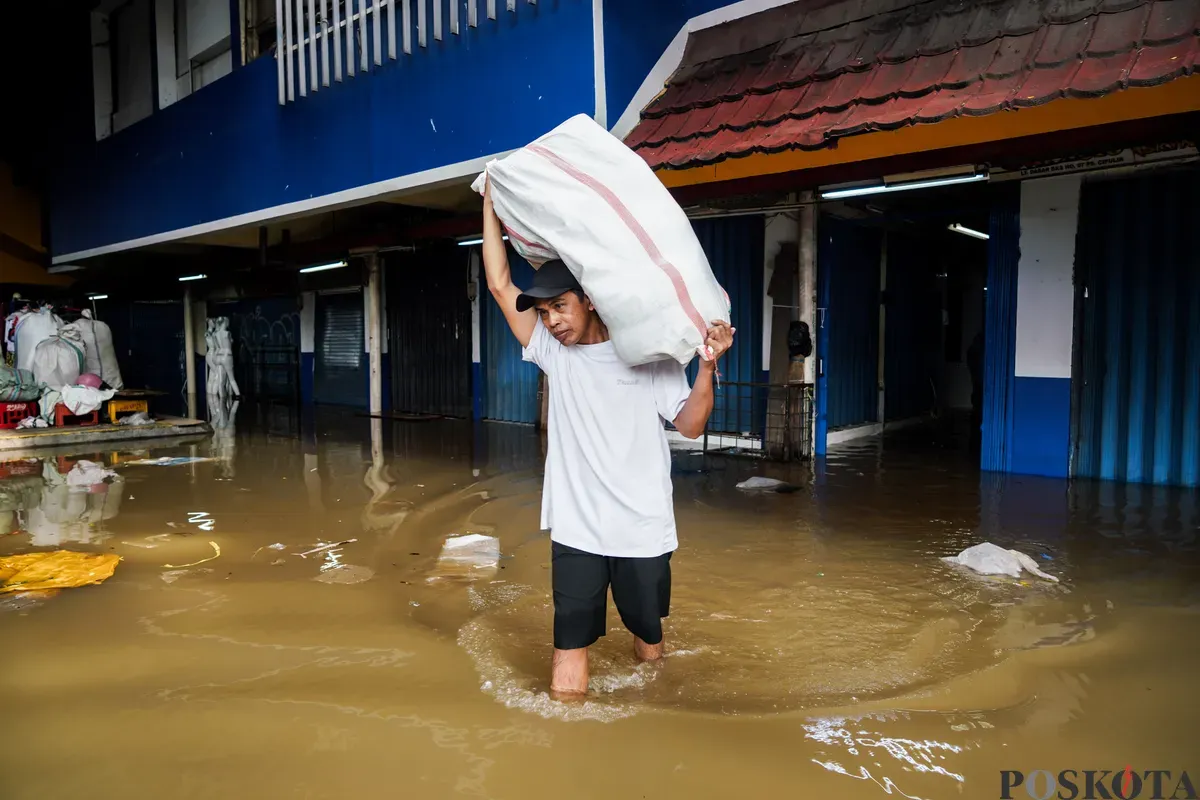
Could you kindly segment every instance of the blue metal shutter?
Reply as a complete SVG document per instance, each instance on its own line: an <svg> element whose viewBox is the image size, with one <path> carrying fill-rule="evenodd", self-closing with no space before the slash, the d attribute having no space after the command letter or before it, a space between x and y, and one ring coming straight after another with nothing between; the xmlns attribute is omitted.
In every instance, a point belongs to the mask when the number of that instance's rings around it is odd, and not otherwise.
<svg viewBox="0 0 1200 800"><path fill-rule="evenodd" d="M823 373L827 388L825 403L825 421L828 430L878 421L879 293L879 274L882 236L879 231L823 214L819 221L818 278L821 293L818 341L824 339Z"/></svg>
<svg viewBox="0 0 1200 800"><path fill-rule="evenodd" d="M485 281L481 273L482 335L482 354L486 401L484 415L486 419L527 424L536 423L538 414L538 388L540 371L534 364L522 360L522 348L511 332L502 312L487 292ZM534 269L510 249L508 255L513 283L522 288L532 285Z"/></svg>
<svg viewBox="0 0 1200 800"><path fill-rule="evenodd" d="M764 277L765 217L750 216L694 221L693 227L709 261L713 274L730 297L732 324L737 330L733 347L721 361L722 382L735 383L765 383L762 356ZM714 432L762 434L766 411L767 394L766 390L743 386L720 390L708 428ZM699 367L698 360L693 360L687 370L689 382L694 382Z"/></svg>
<svg viewBox="0 0 1200 800"><path fill-rule="evenodd" d="M1020 186L1015 184L997 192L991 212L989 230L985 317L985 346L983 386L983 414L981 444L981 468L985 471L1007 472L1011 469L1015 362L1017 284L1020 228Z"/></svg>
<svg viewBox="0 0 1200 800"><path fill-rule="evenodd" d="M1200 485L1200 224L1200 170L1187 170L1086 184L1081 199L1076 265L1081 319L1077 319L1079 353L1075 377L1077 386L1074 475L1127 482L1194 487Z"/></svg>

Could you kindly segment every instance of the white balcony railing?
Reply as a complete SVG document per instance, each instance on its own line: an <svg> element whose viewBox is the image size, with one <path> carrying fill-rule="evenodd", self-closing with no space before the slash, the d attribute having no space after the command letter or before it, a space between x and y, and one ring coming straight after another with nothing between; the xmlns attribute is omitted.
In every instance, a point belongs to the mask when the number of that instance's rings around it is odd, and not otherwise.
<svg viewBox="0 0 1200 800"><path fill-rule="evenodd" d="M413 53L414 7L416 21L415 30L418 48L428 48L430 32L435 41L444 41L446 30L453 36L461 35L460 6L464 9L468 27L477 27L479 22L479 4L485 5L488 19L497 20L497 0L322 0L276 0L277 35L276 52L279 104L284 105L339 82L383 65L384 60L398 60L398 27L402 52L407 55ZM516 12L518 0L504 0L507 12ZM538 0L524 0L534 6Z"/></svg>

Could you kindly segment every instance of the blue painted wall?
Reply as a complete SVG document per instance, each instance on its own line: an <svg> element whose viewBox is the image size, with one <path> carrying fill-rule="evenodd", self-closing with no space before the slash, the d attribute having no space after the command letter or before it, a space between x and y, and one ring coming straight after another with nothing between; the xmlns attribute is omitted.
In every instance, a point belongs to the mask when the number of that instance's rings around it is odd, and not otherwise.
<svg viewBox="0 0 1200 800"><path fill-rule="evenodd" d="M829 216L822 216L819 221L818 276L824 312L819 339L825 339L826 353L823 370L826 376L825 421L829 430L877 421L878 404L879 310L879 275L882 237L879 231Z"/></svg>
<svg viewBox="0 0 1200 800"><path fill-rule="evenodd" d="M49 205L52 253L63 255L302 200L520 147L576 113L594 112L592 5L588 0L558 0L552 3L519 3L516 15L501 9L499 21L481 19L480 26L439 42L430 38L429 48L340 83L283 107L277 104L277 76L275 58L264 57L98 144L88 129L63 134L72 144L53 179ZM83 115L71 114L75 128L84 125Z"/></svg>
<svg viewBox="0 0 1200 800"><path fill-rule="evenodd" d="M718 389L709 427L710 431L718 432L762 434L768 399L765 390L745 386L735 387L727 383L763 383L762 356L763 305L763 274L765 235L765 217L747 216L726 219L699 220L692 223L715 276L730 297L732 322L737 331L733 347L721 361L722 388ZM693 360L687 371L689 380L693 384L699 367L698 360Z"/></svg>
<svg viewBox="0 0 1200 800"><path fill-rule="evenodd" d="M981 445L981 470L1007 473L1012 467L1013 456L1017 286L1020 251L1020 186L1012 185L999 188L994 195L989 225L988 258L986 293L983 415Z"/></svg>
<svg viewBox="0 0 1200 800"><path fill-rule="evenodd" d="M1071 399L1071 380L1067 379L1018 376L1014 378L1011 471L1015 473L1059 478L1068 476Z"/></svg>
<svg viewBox="0 0 1200 800"><path fill-rule="evenodd" d="M481 341L484 415L487 419L530 424L537 422L538 409L537 394L540 370L533 364L523 360L521 347L509 329L503 314L490 294L481 275ZM514 283L523 288L532 285L534 272L531 266L509 249L509 261Z"/></svg>
<svg viewBox="0 0 1200 800"><path fill-rule="evenodd" d="M1078 417L1075 426L1077 455L1073 471L1077 476L1161 485L1200 486L1200 227L1200 170L1188 170L1084 185L1081 201L1076 266L1079 277L1076 289L1082 319L1078 321L1076 378Z"/></svg>
<svg viewBox="0 0 1200 800"><path fill-rule="evenodd" d="M110 326L117 357L125 387L131 389L152 389L166 394L151 401L151 413L182 415L187 412L186 377L186 364L184 344L184 310L182 302L136 302L104 301L98 308L98 318ZM196 365L198 376L204 371L204 360L198 357ZM199 389L203 390L203 380L199 379Z"/></svg>
<svg viewBox="0 0 1200 800"><path fill-rule="evenodd" d="M606 100L609 127L615 124L652 68L684 24L693 17L730 4L723 0L603 0Z"/></svg>

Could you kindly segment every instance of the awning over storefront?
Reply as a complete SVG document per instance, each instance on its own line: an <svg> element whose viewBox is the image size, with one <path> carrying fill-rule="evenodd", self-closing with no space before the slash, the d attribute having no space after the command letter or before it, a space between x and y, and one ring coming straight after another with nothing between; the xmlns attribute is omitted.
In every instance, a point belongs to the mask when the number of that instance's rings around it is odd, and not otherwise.
<svg viewBox="0 0 1200 800"><path fill-rule="evenodd" d="M758 154L828 151L847 137L975 117L1017 112L1072 98L1099 98L1133 88L1158 86L1193 74L1200 59L1200 0L835 0L817 3L807 0L786 5L690 35L681 64L663 93L644 110L641 121L625 140L656 169L685 170ZM1200 107L1200 85L1188 80L1194 92L1172 93L1180 112ZM828 155L813 161L830 164Z"/></svg>

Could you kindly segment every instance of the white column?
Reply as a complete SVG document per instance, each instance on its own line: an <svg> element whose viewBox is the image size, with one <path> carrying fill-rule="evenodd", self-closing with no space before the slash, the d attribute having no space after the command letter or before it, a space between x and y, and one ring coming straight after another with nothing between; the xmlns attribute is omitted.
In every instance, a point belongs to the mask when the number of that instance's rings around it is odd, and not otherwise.
<svg viewBox="0 0 1200 800"><path fill-rule="evenodd" d="M1015 373L1019 377L1068 379L1071 375L1072 360L1074 299L1073 273L1081 178L1077 175L1023 182L1021 186L1021 226L1018 274Z"/></svg>
<svg viewBox="0 0 1200 800"><path fill-rule="evenodd" d="M174 0L154 0L155 39L156 43L155 54L159 78L157 103L159 109L164 109L178 100L175 10Z"/></svg>
<svg viewBox="0 0 1200 800"><path fill-rule="evenodd" d="M186 386L187 396L187 414L190 419L197 419L197 404L195 366L195 343L191 289L185 289L183 301L184 309Z"/></svg>
<svg viewBox="0 0 1200 800"><path fill-rule="evenodd" d="M799 276L798 319L808 325L813 348L812 354L803 360L802 375L789 374L789 383L799 380L813 386L811 422L809 430L810 456L818 453L816 399L816 357L819 332L819 326L816 318L817 268L817 201L814 191L804 191L800 196L798 235L798 268ZM804 409L801 401L797 409Z"/></svg>
<svg viewBox="0 0 1200 800"><path fill-rule="evenodd" d="M799 281L798 316L800 320L808 324L813 344L813 354L804 360L803 380L807 383L815 383L816 369L816 345L818 334L818 326L816 318L816 299L817 287L816 272L817 250L817 209L815 193L811 191L804 191L800 197L798 242L799 248Z"/></svg>
<svg viewBox="0 0 1200 800"><path fill-rule="evenodd" d="M369 360L369 391L370 413L376 415L382 413L382 336L383 332L382 319L382 297L379 258L377 253L370 253L365 256L368 277L366 291L367 313L366 326Z"/></svg>
<svg viewBox="0 0 1200 800"><path fill-rule="evenodd" d="M112 64L110 48L112 41L109 29L109 18L107 14L93 11L90 18L91 26L93 93L95 128L95 137L98 141L111 135L114 106L112 92Z"/></svg>

